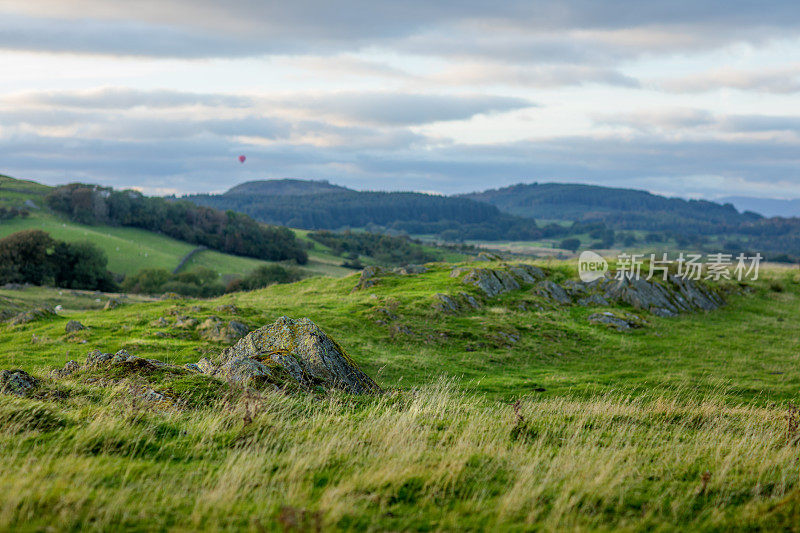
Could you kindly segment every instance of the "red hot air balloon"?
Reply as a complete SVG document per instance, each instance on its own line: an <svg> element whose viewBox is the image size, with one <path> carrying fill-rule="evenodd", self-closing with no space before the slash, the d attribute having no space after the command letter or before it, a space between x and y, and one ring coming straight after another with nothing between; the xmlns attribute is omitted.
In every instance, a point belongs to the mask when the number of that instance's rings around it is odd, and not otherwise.
<svg viewBox="0 0 800 533"><path fill-rule="evenodd" d="M246 159L246 157L245 155L241 155L237 157L240 163L244 163Z"/></svg>

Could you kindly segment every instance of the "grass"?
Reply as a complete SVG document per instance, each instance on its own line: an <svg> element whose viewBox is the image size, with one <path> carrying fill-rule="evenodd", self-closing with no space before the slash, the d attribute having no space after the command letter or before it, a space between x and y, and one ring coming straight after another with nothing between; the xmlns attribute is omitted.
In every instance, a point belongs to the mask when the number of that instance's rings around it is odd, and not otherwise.
<svg viewBox="0 0 800 533"><path fill-rule="evenodd" d="M439 264L418 276L386 276L371 288L353 291L357 278L318 278L210 300L132 302L110 311L84 308L79 300L64 303L60 317L0 329L0 368L21 367L44 379L41 399L0 398L0 507L0 529L223 529L458 530L603 529L642 530L796 529L800 507L797 418L800 345L798 270L773 269L718 311L669 319L645 315L649 327L625 334L587 323L594 309L552 306L525 288L485 302L481 309L448 316L432 309L435 293L477 292L450 276L450 266ZM224 346L200 340L194 332L153 325L155 318L179 314L241 320L256 328L282 315L311 318L333 337L389 392L378 397L226 392L215 395L207 383L155 381L150 385L185 401L154 407L129 393L137 378L116 377L108 386L98 388L91 373L62 380L47 380L47 370L94 349L119 350L180 364L219 352ZM45 288L0 292L28 302L59 298ZM540 263L556 281L575 277L574 264ZM63 329L68 319L77 319L90 328L68 336ZM237 316L215 308L230 302L240 307Z"/></svg>

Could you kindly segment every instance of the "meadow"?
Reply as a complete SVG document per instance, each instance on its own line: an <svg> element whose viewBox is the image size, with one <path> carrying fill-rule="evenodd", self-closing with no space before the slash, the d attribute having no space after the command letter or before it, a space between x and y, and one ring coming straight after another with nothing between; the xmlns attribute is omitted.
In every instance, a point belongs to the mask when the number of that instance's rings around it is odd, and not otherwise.
<svg viewBox="0 0 800 533"><path fill-rule="evenodd" d="M800 500L798 385L800 276L797 270L775 268L730 297L727 306L715 311L664 319L646 314L647 327L623 333L587 322L594 308L552 305L526 287L485 301L479 309L447 315L433 308L436 293L479 292L450 277L451 265L437 264L421 275L383 277L372 287L355 290L357 275L338 279L319 277L211 300L132 301L112 310L101 310L74 296L64 300L58 317L0 328L0 368L23 368L43 379L42 391L35 398L0 397L0 521L0 529L112 530L421 530L708 530L797 529ZM199 376L169 387L182 402L152 405L129 393L142 376L109 377L88 372L53 380L47 371L96 348L110 353L123 348L132 354L182 365L225 347L156 320L183 314L202 320L216 314L258 327L282 316L309 317L346 348L355 361L386 390L379 396L353 396L335 392L244 391ZM553 262L539 263L556 282L576 277L572 264ZM35 303L48 289L29 288L21 291L0 291L0 297ZM67 335L63 329L68 319L80 320L88 329Z"/></svg>

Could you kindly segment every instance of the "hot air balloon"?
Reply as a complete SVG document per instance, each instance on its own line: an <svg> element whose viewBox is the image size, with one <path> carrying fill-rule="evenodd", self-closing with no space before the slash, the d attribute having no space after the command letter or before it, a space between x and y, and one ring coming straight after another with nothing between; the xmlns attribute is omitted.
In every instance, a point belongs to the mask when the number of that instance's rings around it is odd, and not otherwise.
<svg viewBox="0 0 800 533"><path fill-rule="evenodd" d="M240 163L244 163L246 159L246 157L245 155L241 155L237 157Z"/></svg>

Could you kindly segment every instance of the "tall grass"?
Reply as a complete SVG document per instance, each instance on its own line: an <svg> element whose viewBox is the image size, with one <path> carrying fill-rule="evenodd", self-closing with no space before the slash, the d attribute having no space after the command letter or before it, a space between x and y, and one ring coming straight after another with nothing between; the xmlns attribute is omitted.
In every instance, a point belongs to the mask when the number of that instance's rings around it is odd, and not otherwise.
<svg viewBox="0 0 800 533"><path fill-rule="evenodd" d="M700 396L685 392L672 398L608 393L594 397L525 398L515 404L492 402L442 379L427 387L388 393L376 398L289 396L277 392L224 399L200 409L148 405L130 395L124 384L116 388L98 389L67 382L68 398L57 402L0 398L0 529L38 528L108 530L125 527L149 530L288 529L418 530L493 529L689 529L797 527L798 435L788 406L757 407L724 403L711 394Z"/></svg>

